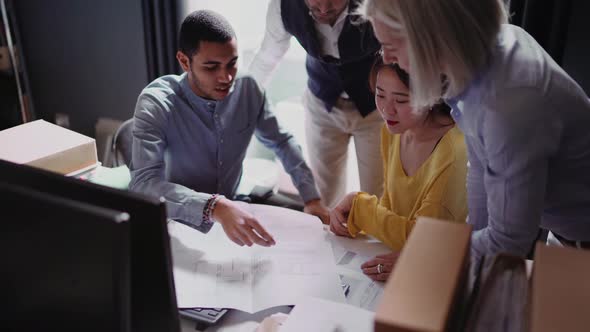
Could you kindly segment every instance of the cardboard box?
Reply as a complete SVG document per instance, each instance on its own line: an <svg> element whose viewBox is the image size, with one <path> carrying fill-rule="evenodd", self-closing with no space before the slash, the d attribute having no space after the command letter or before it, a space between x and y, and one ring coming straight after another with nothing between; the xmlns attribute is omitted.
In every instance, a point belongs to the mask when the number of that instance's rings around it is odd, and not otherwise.
<svg viewBox="0 0 590 332"><path fill-rule="evenodd" d="M538 242L536 247L535 260L533 268L532 283L530 331L535 332L558 331L590 331L590 251L564 247L550 247Z"/></svg>
<svg viewBox="0 0 590 332"><path fill-rule="evenodd" d="M460 292L464 289L468 270L470 239L472 229L470 225L437 220L429 218L420 217L410 235L406 244L403 249L392 274L387 282L382 299L377 309L375 319L375 331L379 332L408 331L445 331L448 327L450 322L455 300Z"/></svg>
<svg viewBox="0 0 590 332"><path fill-rule="evenodd" d="M67 129L63 128L42 120L38 120L0 131L0 158L15 163L28 165L63 174L74 173L98 164L96 145L94 139Z"/></svg>

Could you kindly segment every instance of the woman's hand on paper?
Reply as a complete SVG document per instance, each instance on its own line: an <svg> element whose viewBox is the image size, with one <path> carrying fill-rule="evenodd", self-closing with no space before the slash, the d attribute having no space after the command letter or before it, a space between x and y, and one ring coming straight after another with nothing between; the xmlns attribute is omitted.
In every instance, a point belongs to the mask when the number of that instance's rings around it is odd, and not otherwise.
<svg viewBox="0 0 590 332"><path fill-rule="evenodd" d="M372 259L362 264L361 267L363 273L373 280L376 281L386 281L389 277L394 268L400 253L401 252L392 252L388 254L379 255Z"/></svg>
<svg viewBox="0 0 590 332"><path fill-rule="evenodd" d="M224 231L230 240L241 246L251 246L257 244L262 246L269 247L276 243L272 236L263 228L255 217L230 200L222 197L216 205L213 211L213 219L222 225Z"/></svg>
<svg viewBox="0 0 590 332"><path fill-rule="evenodd" d="M341 236L352 237L348 231L347 222L354 198L357 194L357 192L351 192L344 197L340 202L330 213L330 230L335 234Z"/></svg>

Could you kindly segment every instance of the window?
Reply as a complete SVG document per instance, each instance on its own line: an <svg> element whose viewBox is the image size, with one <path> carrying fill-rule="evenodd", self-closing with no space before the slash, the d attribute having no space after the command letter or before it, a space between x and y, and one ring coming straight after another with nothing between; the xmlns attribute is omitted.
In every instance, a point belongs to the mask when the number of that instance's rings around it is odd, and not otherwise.
<svg viewBox="0 0 590 332"><path fill-rule="evenodd" d="M183 12L188 14L193 11L201 9L210 9L223 15L232 24L237 36L240 61L238 70L245 72L262 42L264 36L266 21L266 16L269 0L253 0L247 1L247 5L237 5L235 0L183 0ZM285 100L299 100L305 88L307 77L305 69L305 52L296 40L292 40L290 49L277 67L268 85L267 92L270 101L275 104Z"/></svg>
<svg viewBox="0 0 590 332"><path fill-rule="evenodd" d="M307 74L305 68L305 61L306 53L297 41L293 38L289 49L277 67L267 86L267 95L277 116L285 127L291 131L302 147L304 154L308 160L304 131L304 111L300 101L307 83ZM270 0L248 0L246 5L237 5L237 0L183 0L181 20L189 13L196 10L207 9L215 11L221 14L230 22L236 33L238 42L239 60L238 66L240 72L245 72L261 44L264 37L266 22L266 14L268 6ZM348 152L347 185L347 191L359 190L358 170L354 145L351 140ZM275 155L265 148L258 140L253 140L247 155L272 159Z"/></svg>

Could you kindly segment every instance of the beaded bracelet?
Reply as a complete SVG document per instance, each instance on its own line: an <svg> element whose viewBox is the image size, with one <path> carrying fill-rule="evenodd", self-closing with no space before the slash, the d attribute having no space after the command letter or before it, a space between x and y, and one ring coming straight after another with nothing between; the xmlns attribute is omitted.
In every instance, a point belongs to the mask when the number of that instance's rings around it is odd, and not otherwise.
<svg viewBox="0 0 590 332"><path fill-rule="evenodd" d="M206 223L213 223L214 221L212 217L214 208L218 201L222 198L224 198L224 196L219 194L213 194L207 201L203 210L203 222Z"/></svg>
<svg viewBox="0 0 590 332"><path fill-rule="evenodd" d="M212 212L211 205L212 207L212 203L218 195L217 194L213 194L207 201L203 209L203 223L213 223L213 221L211 217Z"/></svg>

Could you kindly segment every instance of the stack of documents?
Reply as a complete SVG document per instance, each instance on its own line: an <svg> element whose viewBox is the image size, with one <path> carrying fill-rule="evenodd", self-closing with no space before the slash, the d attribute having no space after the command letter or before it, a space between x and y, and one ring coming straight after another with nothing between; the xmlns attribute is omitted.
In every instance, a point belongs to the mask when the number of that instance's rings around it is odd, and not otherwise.
<svg viewBox="0 0 590 332"><path fill-rule="evenodd" d="M219 225L215 225L208 234L203 234L184 225L173 222L169 223L174 266L174 275L178 304L179 308L192 307L217 307L238 309L247 312L252 313L268 308L283 305L294 305L301 297L310 296L337 302L346 302L330 244L325 238L323 226L318 218L292 210L269 206L244 204L243 207L253 214L274 238L277 244L269 248L257 246L249 247L240 247L229 240Z"/></svg>

